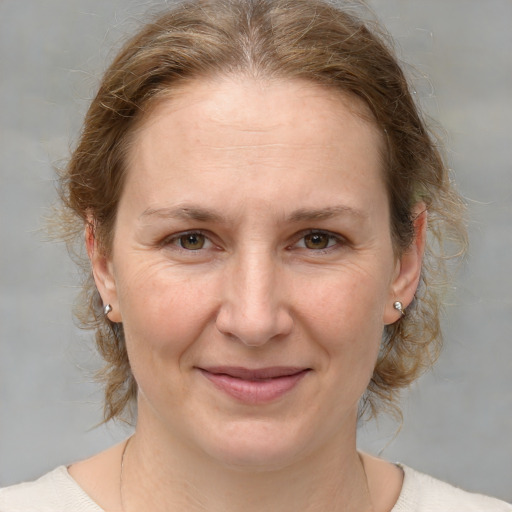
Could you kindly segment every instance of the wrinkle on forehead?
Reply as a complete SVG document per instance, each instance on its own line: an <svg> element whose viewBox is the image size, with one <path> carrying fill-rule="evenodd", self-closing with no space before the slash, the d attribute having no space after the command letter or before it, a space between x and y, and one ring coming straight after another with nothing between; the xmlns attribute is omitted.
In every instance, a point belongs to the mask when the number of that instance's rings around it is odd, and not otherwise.
<svg viewBox="0 0 512 512"><path fill-rule="evenodd" d="M348 111L366 125L375 129L383 140L383 135L370 108L364 100L352 92L342 90L332 86L301 78L288 78L284 77L270 78L263 77L257 78L240 72L202 76L190 79L184 79L175 84L170 85L168 89L161 92L149 103L147 108L136 122L131 135L136 138L136 133L147 125L156 121L160 115L167 115L209 100L214 94L228 83L236 84L239 91L258 90L260 99L267 89L281 85L290 84L296 85L296 90L304 100L318 95L336 104L341 101ZM220 125L227 124L240 130L252 133L263 133L277 127L278 123L273 122L273 112L269 112L264 124L259 126L255 124L248 129L245 123L249 121L249 112L253 106L252 102L247 101L243 110L238 111L239 116L246 114L242 123L238 124L235 118L226 119L222 113L227 105L218 105L217 112L209 110L210 117ZM252 116L251 122L255 123L256 116ZM194 95L189 94L193 89Z"/></svg>
<svg viewBox="0 0 512 512"><path fill-rule="evenodd" d="M172 92L172 97L162 98L158 106L140 126L128 155L127 164L130 169L155 165L184 174L192 166L208 174L227 167L245 171L248 179L253 170L257 174L287 167L307 166L310 174L320 177L326 166L331 167L348 144L358 149L361 159L354 162L358 172L364 172L368 154L373 153L378 160L374 160L382 170L384 139L376 124L368 119L369 108L356 96L338 92L329 87L305 80L263 80L251 78L225 76L188 82ZM369 135L362 140L357 137L359 126ZM282 104L288 104L288 108L281 108ZM171 177L162 175L166 180Z"/></svg>

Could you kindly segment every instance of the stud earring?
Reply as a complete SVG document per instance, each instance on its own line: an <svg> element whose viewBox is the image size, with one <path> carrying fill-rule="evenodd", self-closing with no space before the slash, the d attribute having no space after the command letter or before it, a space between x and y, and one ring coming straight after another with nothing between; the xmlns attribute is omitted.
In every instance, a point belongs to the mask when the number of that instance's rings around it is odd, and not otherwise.
<svg viewBox="0 0 512 512"><path fill-rule="evenodd" d="M111 305L110 304L106 304L103 309L103 312L106 317L112 310L113 309Z"/></svg>
<svg viewBox="0 0 512 512"><path fill-rule="evenodd" d="M404 310L403 305L400 301L396 301L395 303L394 301L393 307L398 311L399 311L402 316L405 316L405 308Z"/></svg>

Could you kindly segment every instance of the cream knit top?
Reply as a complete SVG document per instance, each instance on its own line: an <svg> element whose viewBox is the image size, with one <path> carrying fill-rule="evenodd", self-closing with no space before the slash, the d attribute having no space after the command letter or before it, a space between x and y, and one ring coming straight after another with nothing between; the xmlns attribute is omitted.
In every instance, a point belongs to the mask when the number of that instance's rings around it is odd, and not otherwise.
<svg viewBox="0 0 512 512"><path fill-rule="evenodd" d="M70 475L65 466L61 466L35 481L0 489L0 512L105 512L87 495ZM404 471L404 480L402 489L397 502L390 512L512 512L512 505L483 495L469 493L414 470L405 466L400 466Z"/></svg>

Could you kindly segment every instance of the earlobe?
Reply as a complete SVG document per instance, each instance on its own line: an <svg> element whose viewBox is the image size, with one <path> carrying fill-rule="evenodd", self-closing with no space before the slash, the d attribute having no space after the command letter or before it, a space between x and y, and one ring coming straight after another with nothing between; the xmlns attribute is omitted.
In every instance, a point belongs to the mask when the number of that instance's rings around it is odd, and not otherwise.
<svg viewBox="0 0 512 512"><path fill-rule="evenodd" d="M415 234L414 239L410 247L404 251L397 263L397 272L390 289L389 305L386 305L384 316L384 324L388 325L395 322L401 318L406 310L408 305L412 302L418 286L421 274L423 257L426 242L427 224L427 211L425 203L418 203L413 210L414 218L414 228ZM400 311L395 305L396 302L400 302L402 308Z"/></svg>
<svg viewBox="0 0 512 512"><path fill-rule="evenodd" d="M91 264L94 281L102 299L104 305L109 305L108 318L112 321L118 323L122 321L118 304L116 284L113 269L113 265L111 260L104 252L99 245L94 233L94 223L88 222L85 229L85 241L87 251Z"/></svg>

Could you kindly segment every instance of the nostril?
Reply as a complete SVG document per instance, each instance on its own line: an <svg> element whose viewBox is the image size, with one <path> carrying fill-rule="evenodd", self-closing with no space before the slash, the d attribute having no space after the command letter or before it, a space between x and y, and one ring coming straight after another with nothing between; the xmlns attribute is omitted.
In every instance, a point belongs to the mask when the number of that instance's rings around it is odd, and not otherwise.
<svg viewBox="0 0 512 512"><path fill-rule="evenodd" d="M216 319L217 330L230 339L234 339L246 345L255 347L264 345L272 340L278 340L287 335L291 332L293 323L292 319L288 313L284 308L273 308L266 311L253 311L253 315L248 315L246 309L231 307L230 308L224 307L219 313Z"/></svg>

